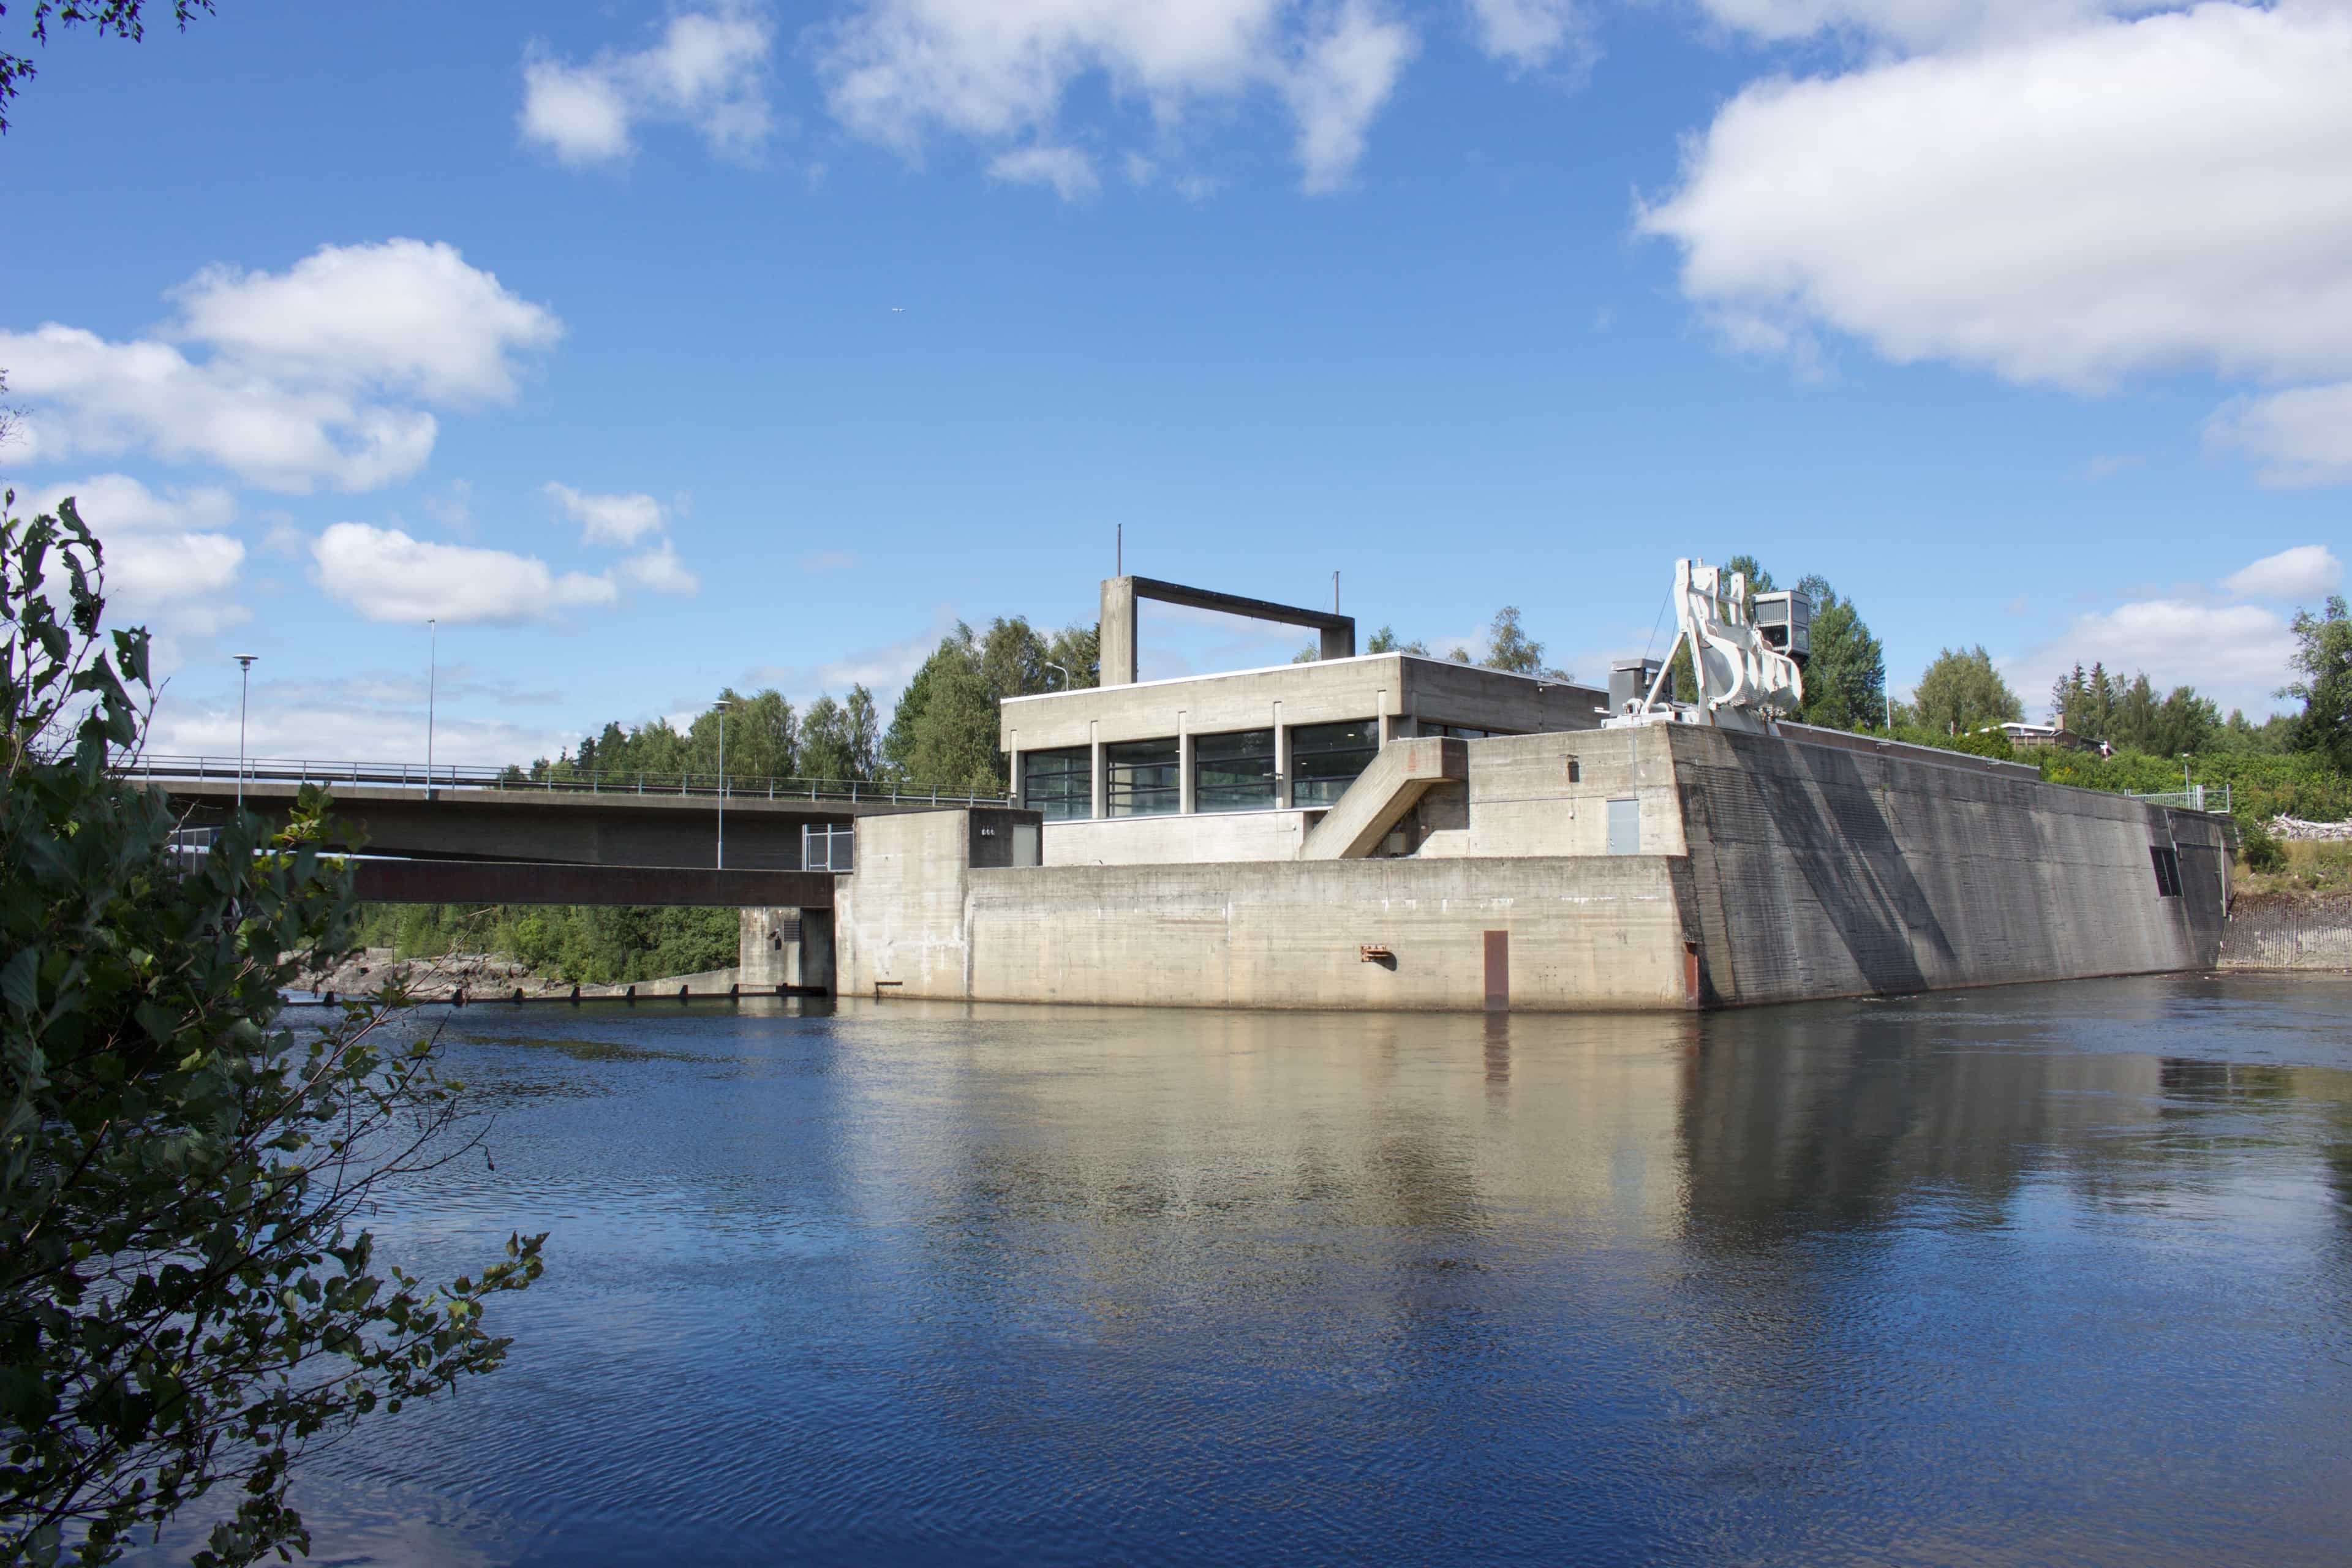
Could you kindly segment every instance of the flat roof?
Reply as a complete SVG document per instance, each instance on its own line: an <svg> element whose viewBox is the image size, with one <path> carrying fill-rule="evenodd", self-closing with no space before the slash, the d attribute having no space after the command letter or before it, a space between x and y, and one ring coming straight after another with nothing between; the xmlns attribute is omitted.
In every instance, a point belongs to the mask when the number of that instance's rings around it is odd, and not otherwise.
<svg viewBox="0 0 2352 1568"><path fill-rule="evenodd" d="M1484 676L1527 681L1541 687L1572 688L1605 695L1605 689L1581 680L1529 675L1449 659L1391 650L1338 659L1321 659L1236 670L1173 677L1108 687L1076 688L1000 699L1001 705L1185 684L1352 665L1390 658L1413 660L1454 671L1472 671Z"/></svg>

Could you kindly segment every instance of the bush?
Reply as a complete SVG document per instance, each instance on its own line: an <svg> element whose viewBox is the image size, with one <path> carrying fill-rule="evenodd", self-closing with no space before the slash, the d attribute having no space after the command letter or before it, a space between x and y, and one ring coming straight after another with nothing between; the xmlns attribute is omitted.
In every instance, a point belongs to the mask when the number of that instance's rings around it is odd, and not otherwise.
<svg viewBox="0 0 2352 1568"><path fill-rule="evenodd" d="M2247 818L2240 822L2240 861L2247 871L2260 873L2273 872L2284 868L2288 859L2285 848L2261 818Z"/></svg>
<svg viewBox="0 0 2352 1568"><path fill-rule="evenodd" d="M26 525L0 502L0 593L12 628L0 674L10 724L0 737L0 1563L105 1562L219 1485L236 1500L194 1562L220 1565L308 1547L301 1519L286 1502L289 1468L306 1442L495 1367L508 1345L481 1326L486 1300L538 1277L540 1238L510 1238L502 1259L439 1290L378 1261L362 1220L386 1181L461 1151L454 1085L437 1077L435 1040L389 1037L390 1005L348 1005L309 1032L279 1026L282 989L351 949L350 878L315 847L327 830L324 795L307 790L282 834L240 814L198 867L183 868L163 796L119 780L109 764L143 738L148 639L135 630L99 642L102 554L70 501Z"/></svg>

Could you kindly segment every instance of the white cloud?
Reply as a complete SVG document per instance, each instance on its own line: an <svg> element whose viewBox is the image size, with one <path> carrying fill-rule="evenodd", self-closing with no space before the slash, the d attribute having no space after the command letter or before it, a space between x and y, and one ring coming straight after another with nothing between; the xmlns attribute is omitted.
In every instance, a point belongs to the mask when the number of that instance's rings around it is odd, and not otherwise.
<svg viewBox="0 0 2352 1568"><path fill-rule="evenodd" d="M1387 99L1417 46L1412 32L1381 16L1369 5L1350 0L1335 14L1326 30L1307 42L1299 67L1287 76L1284 89L1298 123L1297 152L1305 188L1311 193L1330 191L1343 184L1362 155L1371 121Z"/></svg>
<svg viewBox="0 0 2352 1568"><path fill-rule="evenodd" d="M655 549L627 559L621 563L621 573L637 585L656 593L688 595L698 591L698 578L679 561L671 543L666 539Z"/></svg>
<svg viewBox="0 0 2352 1568"><path fill-rule="evenodd" d="M508 291L492 274L472 267L449 245L395 238L382 244L321 247L281 276L211 267L173 292L184 313L174 335L211 345L246 367L290 383L341 386L373 385L412 393L425 401L459 406L511 400L516 391L512 353L551 347L562 330L551 314Z"/></svg>
<svg viewBox="0 0 2352 1568"><path fill-rule="evenodd" d="M2132 21L2082 21L2084 5L2042 11L2072 27L2035 30L1944 54L1874 63L1835 77L1762 81L1741 91L1688 148L1679 188L1639 214L1640 229L1680 243L1685 292L1722 321L1786 342L1819 327L1854 336L1894 362L1942 359L1987 367L2011 379L2097 389L2129 373L2182 365L2272 380L2342 377L2352 365L2352 10L2336 0L2284 0L2273 9L2221 2ZM1862 17L1911 16L1901 32L1926 38L1962 10L1956 3L1864 7L1857 0L1715 0L1711 9L1787 33Z"/></svg>
<svg viewBox="0 0 2352 1568"><path fill-rule="evenodd" d="M616 494L588 494L552 480L541 488L572 520L583 525L584 539L591 543L625 546L635 543L641 537L660 531L665 522L665 509L653 496L638 493Z"/></svg>
<svg viewBox="0 0 2352 1568"><path fill-rule="evenodd" d="M1000 154L989 162L988 172L993 177L1010 182L1049 184L1065 202L1095 195L1100 183L1090 160L1083 153L1066 146L1033 146Z"/></svg>
<svg viewBox="0 0 2352 1568"><path fill-rule="evenodd" d="M240 540L219 531L232 522L236 507L227 491L208 487L158 494L129 476L107 473L77 482L53 485L33 494L30 504L36 513L54 513L62 499L74 497L78 513L100 543L110 622L117 625L143 624L163 639L208 636L248 618L232 597L247 551Z"/></svg>
<svg viewBox="0 0 2352 1568"><path fill-rule="evenodd" d="M438 425L425 405L467 406L513 396L516 355L550 347L562 329L552 314L515 296L446 245L396 239L378 245L323 247L282 276L210 268L173 292L182 314L157 337L119 342L51 321L28 333L0 332L0 361L9 367L11 390L31 405L26 422L37 460L142 450L163 460L216 465L261 488L300 492L324 482L342 490L369 489L414 474L430 456Z"/></svg>
<svg viewBox="0 0 2352 1568"><path fill-rule="evenodd" d="M2134 15L2177 8L2173 0L1700 0L1705 12L1717 23L1768 41L1790 41L1824 34L1846 36L1866 43L1913 48L1948 47L2065 30L2106 15Z"/></svg>
<svg viewBox="0 0 2352 1568"><path fill-rule="evenodd" d="M138 531L209 530L226 527L236 518L236 502L229 490L212 487L171 489L160 496L139 480L121 474L101 474L76 482L52 484L34 493L31 504L39 512L54 512L62 499L75 498L79 515L104 544L110 544L121 534Z"/></svg>
<svg viewBox="0 0 2352 1568"><path fill-rule="evenodd" d="M2298 488L2352 480L2352 382L2340 382L2235 401L2218 411L2207 426L2207 438L2213 446L2240 449L2258 461L2257 477L2263 484L2277 488Z"/></svg>
<svg viewBox="0 0 2352 1568"><path fill-rule="evenodd" d="M261 679L271 666L257 663L246 716L246 754L257 758L423 763L426 751L425 699L420 679L413 691L367 678L338 682L278 681ZM527 726L452 711L446 668L440 709L434 724L433 752L435 763L495 766L553 756L579 738L573 731ZM168 689L159 700L149 739L150 752L163 755L234 757L239 747L239 710L231 687L230 700L215 706L184 700Z"/></svg>
<svg viewBox="0 0 2352 1568"><path fill-rule="evenodd" d="M2223 586L2231 593L2244 597L2277 601L2297 601L2318 598L2335 591L2343 580L2343 563L2325 545L2312 544L2294 547L2258 560L2224 580Z"/></svg>
<svg viewBox="0 0 2352 1568"><path fill-rule="evenodd" d="M1520 69L1538 68L1568 57L1579 64L1589 63L1591 55L1590 25L1578 0L1466 0L1474 39L1486 55Z"/></svg>
<svg viewBox="0 0 2352 1568"><path fill-rule="evenodd" d="M2110 672L2125 678L2144 669L2159 692L2189 684L2227 710L2239 706L2257 714L2271 710L2274 689L2288 678L2287 661L2297 645L2284 619L2273 610L2252 605L2217 605L2178 599L2140 601L2079 616L2064 634L2017 658L2001 661L2004 673L2032 712L2039 713L2056 678L2076 663L2103 662Z"/></svg>
<svg viewBox="0 0 2352 1568"><path fill-rule="evenodd" d="M610 578L576 573L554 574L540 560L506 552L417 541L400 531L344 521L329 527L311 546L320 584L330 595L373 621L421 623L431 617L450 625L473 622L512 625L538 620L562 608L614 604L618 591Z"/></svg>
<svg viewBox="0 0 2352 1568"><path fill-rule="evenodd" d="M586 165L616 161L633 152L632 131L637 123L681 123L699 132L714 154L741 162L756 158L774 129L766 93L765 72L773 37L769 21L740 6L673 15L653 46L633 53L605 52L585 65L564 64L534 48L524 65L524 101L517 121L524 141L544 146L567 164Z"/></svg>
<svg viewBox="0 0 2352 1568"><path fill-rule="evenodd" d="M963 136L1004 154L1020 147L1054 148L1065 101L1082 80L1099 76L1113 99L1146 105L1157 137L1176 133L1194 109L1271 91L1292 110L1303 184L1312 192L1343 184L1360 156L1368 130L1416 45L1412 30L1367 0L1299 7L1281 0L1202 0L1177 5L1156 0L864 0L820 39L819 68L833 111L851 131L915 158L934 132Z"/></svg>

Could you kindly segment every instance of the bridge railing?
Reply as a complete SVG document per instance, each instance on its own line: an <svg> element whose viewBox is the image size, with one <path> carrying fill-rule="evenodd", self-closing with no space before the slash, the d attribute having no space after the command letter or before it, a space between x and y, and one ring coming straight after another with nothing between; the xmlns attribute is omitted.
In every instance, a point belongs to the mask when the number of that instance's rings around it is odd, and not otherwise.
<svg viewBox="0 0 2352 1568"><path fill-rule="evenodd" d="M536 774L520 768L439 763L376 763L305 759L236 758L143 754L119 764L121 775L161 780L284 783L518 792L719 797L721 782L718 774L663 773L642 771L583 770L566 764ZM898 782L730 775L723 782L729 801L761 799L985 805L1013 805L1012 797Z"/></svg>

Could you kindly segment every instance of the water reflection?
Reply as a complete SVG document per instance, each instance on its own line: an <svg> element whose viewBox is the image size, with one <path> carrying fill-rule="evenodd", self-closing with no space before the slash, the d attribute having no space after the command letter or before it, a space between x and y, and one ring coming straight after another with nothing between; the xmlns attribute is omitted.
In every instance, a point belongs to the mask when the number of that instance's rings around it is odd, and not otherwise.
<svg viewBox="0 0 2352 1568"><path fill-rule="evenodd" d="M569 1034L484 1010L461 1020L457 1066L504 1105L496 1170L454 1173L389 1221L394 1254L465 1257L513 1225L553 1230L550 1279L510 1315L514 1364L451 1407L339 1449L305 1472L320 1543L354 1562L1151 1562L1427 1561L2325 1562L2351 1533L2352 1079L2340 982L2136 980L1696 1017L1373 1016L861 1005L718 1017L583 1010Z"/></svg>

